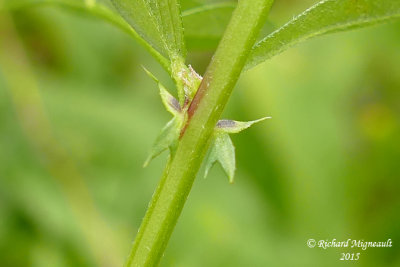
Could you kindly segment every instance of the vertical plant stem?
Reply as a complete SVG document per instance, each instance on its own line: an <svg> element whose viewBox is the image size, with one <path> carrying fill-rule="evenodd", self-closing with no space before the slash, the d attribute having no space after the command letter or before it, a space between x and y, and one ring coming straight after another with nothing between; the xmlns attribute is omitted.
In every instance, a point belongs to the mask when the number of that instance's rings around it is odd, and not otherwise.
<svg viewBox="0 0 400 267"><path fill-rule="evenodd" d="M213 129L223 110L242 70L250 50L253 45L273 0L240 0L231 20L215 54L206 72L205 76L189 109L189 120L183 132L176 152L173 158L169 159L161 180L151 201L125 266L156 266L159 262L189 193L196 175L199 169L208 147L208 141Z"/></svg>

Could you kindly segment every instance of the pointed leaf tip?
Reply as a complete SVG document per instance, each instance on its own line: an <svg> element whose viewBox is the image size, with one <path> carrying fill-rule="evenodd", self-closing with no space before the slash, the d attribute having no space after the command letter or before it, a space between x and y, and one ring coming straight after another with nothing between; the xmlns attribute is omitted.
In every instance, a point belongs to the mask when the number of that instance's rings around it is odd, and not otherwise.
<svg viewBox="0 0 400 267"><path fill-rule="evenodd" d="M161 83L159 83L160 95L163 103L165 107L172 115L176 116L181 113L181 107L177 99L171 95Z"/></svg>
<svg viewBox="0 0 400 267"><path fill-rule="evenodd" d="M142 68L148 76L152 79L157 83L159 83L159 81L147 68L142 65L141 66Z"/></svg>
<svg viewBox="0 0 400 267"><path fill-rule="evenodd" d="M272 117L265 117L260 119L246 122L230 120L220 120L218 121L216 126L217 130L227 133L238 133L248 128L254 124L271 118Z"/></svg>
<svg viewBox="0 0 400 267"><path fill-rule="evenodd" d="M156 82L159 88L159 92L161 97L161 99L167 111L171 113L172 115L177 116L181 111L181 107L177 99L168 92L168 91L156 77L148 70L143 66L142 67L148 76Z"/></svg>

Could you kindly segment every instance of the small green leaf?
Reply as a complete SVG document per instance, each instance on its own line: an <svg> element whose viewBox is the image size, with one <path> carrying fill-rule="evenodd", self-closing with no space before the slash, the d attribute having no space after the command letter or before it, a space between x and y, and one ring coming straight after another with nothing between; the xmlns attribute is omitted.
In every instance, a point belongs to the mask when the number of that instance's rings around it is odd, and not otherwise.
<svg viewBox="0 0 400 267"><path fill-rule="evenodd" d="M249 69L270 58L284 51L294 45L313 37L329 33L338 32L370 25L385 22L400 17L400 0L324 0L311 7L280 28L269 35L254 46L248 58L245 69Z"/></svg>
<svg viewBox="0 0 400 267"><path fill-rule="evenodd" d="M231 184L234 180L234 175L236 166L235 159L235 149L233 144L228 134L221 132L215 132L213 138L209 155L206 162L205 169L205 177L207 176L209 171L213 165L218 161L227 175Z"/></svg>
<svg viewBox="0 0 400 267"><path fill-rule="evenodd" d="M150 162L154 158L169 148L172 155L176 148L177 143L179 136L182 122L179 117L175 117L169 121L161 131L159 135L156 139L151 149L150 153L143 166L146 167Z"/></svg>
<svg viewBox="0 0 400 267"><path fill-rule="evenodd" d="M265 117L260 119L252 121L246 122L237 121L231 120L219 120L215 128L212 136L210 152L206 162L205 169L205 177L207 176L209 171L213 165L217 162L219 162L227 175L230 183L233 183L235 168L235 149L233 144L230 138L229 134L237 133L243 130L248 128L254 124L270 118L271 117Z"/></svg>
<svg viewBox="0 0 400 267"><path fill-rule="evenodd" d="M117 9L127 22L146 40L150 43L163 54L169 56L172 62L179 61L184 61L186 54L182 22L179 3L175 0L112 0Z"/></svg>
<svg viewBox="0 0 400 267"><path fill-rule="evenodd" d="M152 147L152 148L148 157L143 166L146 167L152 159L156 157L165 150L169 148L171 154L174 154L177 144L182 126L184 119L184 115L182 111L179 103L176 98L172 96L155 76L149 71L143 67L144 70L150 78L152 78L158 85L161 98L163 103L165 107L174 117L162 130Z"/></svg>
<svg viewBox="0 0 400 267"><path fill-rule="evenodd" d="M271 118L272 117L265 117L260 119L252 121L245 122L230 120L219 120L216 126L216 130L222 132L228 133L230 134L234 133L238 133L248 128L254 124Z"/></svg>
<svg viewBox="0 0 400 267"><path fill-rule="evenodd" d="M168 92L167 90L155 76L149 71L144 67L143 68L144 70L148 76L154 80L157 84L159 88L161 99L167 111L171 113L173 116L177 116L182 112L181 107L177 99Z"/></svg>

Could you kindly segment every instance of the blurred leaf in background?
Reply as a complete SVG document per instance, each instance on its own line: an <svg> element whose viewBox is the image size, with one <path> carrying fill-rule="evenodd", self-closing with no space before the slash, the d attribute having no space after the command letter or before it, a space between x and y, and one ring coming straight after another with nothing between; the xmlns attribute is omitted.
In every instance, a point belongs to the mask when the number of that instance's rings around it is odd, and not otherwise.
<svg viewBox="0 0 400 267"><path fill-rule="evenodd" d="M232 138L236 146L237 170L234 185L229 185L220 167L212 168L207 179L198 178L162 262L161 266L338 266L341 249L311 249L306 246L307 239L361 239L375 241L392 239L395 245L400 239L400 196L400 138L400 24L396 22L351 32L332 35L303 44L282 54L244 74L233 94L224 116L245 120L270 115L273 119ZM108 252L123 261L158 180L166 156L155 159L151 168L142 169L142 164L153 141L169 117L159 102L158 90L139 65L147 66L167 85L172 85L160 66L128 35L93 17L49 7L40 7L11 13L39 91L43 110L48 120L55 140L75 166L87 189L93 205L119 248L107 247L109 240L102 240ZM71 207L68 194L79 195L78 191L65 192L53 173L48 171L48 162L24 128L4 74L0 72L0 266L98 266L89 244L83 241L82 228ZM200 17L190 26L184 18L191 65L202 66L213 50L229 15L230 1L224 9L194 13ZM352 263L358 266L400 266L400 250L396 245L391 248L361 250L360 260ZM269 25L280 25L316 1L276 1L271 14ZM184 16L203 5L216 1L182 1L182 9ZM217 25L210 33L197 30L202 20ZM267 33L273 26L266 26Z"/></svg>

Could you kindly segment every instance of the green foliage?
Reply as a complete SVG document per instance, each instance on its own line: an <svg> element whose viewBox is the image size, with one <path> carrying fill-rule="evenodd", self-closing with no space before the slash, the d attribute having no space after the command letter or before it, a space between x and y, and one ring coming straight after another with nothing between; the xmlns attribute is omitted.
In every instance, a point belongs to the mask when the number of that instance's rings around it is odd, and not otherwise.
<svg viewBox="0 0 400 267"><path fill-rule="evenodd" d="M156 157L164 151L168 149L170 150L170 154L173 155L177 145L180 132L184 122L184 114L179 103L166 89L154 75L144 68L145 72L158 84L160 94L162 102L167 111L173 115L173 118L165 125L156 139L152 147L149 155L144 164L144 168L149 164L152 159Z"/></svg>
<svg viewBox="0 0 400 267"><path fill-rule="evenodd" d="M233 183L234 179L234 175L236 167L235 156L235 149L229 134L238 133L248 128L254 124L270 118L271 117L265 117L260 119L252 121L247 122L243 122L231 120L219 120L214 130L214 132L211 138L211 146L210 150L205 166L205 173L204 177L207 176L209 171L213 165L217 162L219 162L227 175L230 183Z"/></svg>
<svg viewBox="0 0 400 267"><path fill-rule="evenodd" d="M112 0L119 12L124 18L150 45L169 58L171 62L171 77L175 82L177 88L180 105L182 105L195 95L198 84L196 81L197 76L185 65L186 55L187 54L183 30L182 18L179 4L177 0L156 0L152 1L144 0Z"/></svg>
<svg viewBox="0 0 400 267"><path fill-rule="evenodd" d="M218 121L240 74L244 68L248 69L281 52L293 45L315 36L374 24L400 17L400 5L398 1L390 0L375 1L371 0L330 0L322 1L307 10L282 27L272 33L255 45L255 41L268 13L273 0L247 0L239 1L234 12L235 2L225 2L201 1L200 5L195 1L188 1L182 15L178 0L112 0L121 17L108 5L94 1L38 0L13 1L8 0L0 8L13 10L30 5L48 4L58 5L93 14L110 22L127 32L143 45L160 63L169 73L177 88L178 100L171 95L155 76L146 70L147 74L158 84L161 99L165 107L173 116L158 136L144 165L165 150L170 149L170 156L161 181L155 193L128 260L127 266L153 266L158 264L188 195L197 172L210 144L211 148L206 165L205 176L215 162L219 162L232 183L235 170L235 150L229 134L237 133L262 120L247 122L239 122L227 120ZM186 65L186 40L189 48L212 49L219 45L203 79L191 67Z"/></svg>
<svg viewBox="0 0 400 267"><path fill-rule="evenodd" d="M179 103L168 91L156 77L150 72L145 68L144 69L146 73L146 74L156 82L159 88L159 90L162 102L167 111L171 113L173 116L177 116L182 113L182 109Z"/></svg>
<svg viewBox="0 0 400 267"><path fill-rule="evenodd" d="M206 153L211 135L242 69L245 63L246 58L263 24L272 1L268 0L253 0L249 1L239 1L228 27L200 85L187 111L188 119L183 128L181 136L175 153L168 162L161 180L158 186L134 243L127 262L127 266L153 266L158 264L186 200L202 161Z"/></svg>
<svg viewBox="0 0 400 267"><path fill-rule="evenodd" d="M319 2L302 13L289 22L266 37L255 45L249 57L245 68L249 69L266 60L282 52L292 46L313 37L319 36L324 34L348 30L384 22L400 17L400 1L396 0L334 0L325 0Z"/></svg>
<svg viewBox="0 0 400 267"><path fill-rule="evenodd" d="M215 127L213 134L210 138L211 142L211 148L206 162L205 173L204 177L206 177L212 166L217 162L219 162L227 175L230 183L233 183L236 166L235 159L235 153L234 146L228 134L238 133L248 128L254 124L270 118L271 117L265 117L257 120L245 122L230 120L219 120ZM147 75L157 83L162 102L166 110L173 115L173 118L165 125L156 139L144 164L144 168L149 164L151 160L159 155L164 151L168 149L172 158L178 146L180 134L187 119L187 110L182 109L177 99L171 95L158 79L150 72L145 67L144 69ZM187 101L192 101L192 98L187 98Z"/></svg>
<svg viewBox="0 0 400 267"><path fill-rule="evenodd" d="M224 132L229 134L238 133L250 127L255 124L270 118L272 117L265 117L260 119L246 122L229 120L219 120L216 126L216 131L219 131Z"/></svg>
<svg viewBox="0 0 400 267"><path fill-rule="evenodd" d="M175 0L159 0L155 1L139 0L112 0L120 13L131 26L146 40L163 54L169 57L172 61L184 61L186 56L186 52L180 9L178 2Z"/></svg>
<svg viewBox="0 0 400 267"><path fill-rule="evenodd" d="M99 2L79 0L5 0L0 8L14 10L37 5L57 5L89 13L110 22L128 33L146 48L161 64L167 71L171 72L171 65L165 57L174 58L177 64L174 76L185 67L181 65L186 56L185 40L190 49L214 49L223 33L233 10L236 5L235 1L218 0L220 1L184 1L182 5L184 10L181 17L179 6L175 0L153 1L136 0L132 1L124 0L111 0L132 28L107 5L108 0ZM255 45L250 54L244 69L249 69L282 52L294 45L313 37L335 32L357 28L384 22L400 17L400 5L398 0L360 0L356 1L348 0L324 0L311 7L280 28L268 35Z"/></svg>

